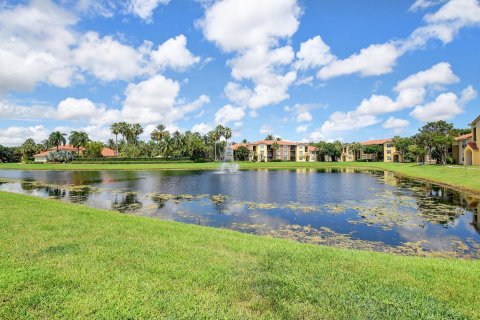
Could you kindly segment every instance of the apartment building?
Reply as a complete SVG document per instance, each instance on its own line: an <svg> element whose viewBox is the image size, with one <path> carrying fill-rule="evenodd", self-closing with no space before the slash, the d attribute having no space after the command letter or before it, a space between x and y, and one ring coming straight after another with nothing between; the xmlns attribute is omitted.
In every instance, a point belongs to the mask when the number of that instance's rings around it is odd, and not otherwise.
<svg viewBox="0 0 480 320"><path fill-rule="evenodd" d="M465 160L464 152L469 142L472 142L472 133L468 133L470 134L460 135L462 136L455 137L455 142L452 143L452 145L451 154L455 164L464 164L464 158Z"/></svg>
<svg viewBox="0 0 480 320"><path fill-rule="evenodd" d="M480 115L476 119L469 124L472 129L471 136L472 134L471 141L466 142L463 154L464 158L464 165L480 165L480 152L479 147L480 139L479 134L480 136Z"/></svg>
<svg viewBox="0 0 480 320"><path fill-rule="evenodd" d="M233 145L232 148L234 153L241 146L247 147L250 151L250 161L257 161L266 162L274 160L298 162L310 162L317 161L317 148L304 143L294 142L282 140L277 141L275 140L261 140L249 143L241 143Z"/></svg>
<svg viewBox="0 0 480 320"><path fill-rule="evenodd" d="M377 161L390 162L399 162L403 161L402 156L398 153L396 151L395 147L393 146L392 139L380 139L376 140L371 140L362 142L359 144L363 147L372 146L379 146L379 150L384 150L378 154L366 153L362 150L355 150L354 146L348 144L343 147L342 154L340 158L341 162L347 162L361 160Z"/></svg>

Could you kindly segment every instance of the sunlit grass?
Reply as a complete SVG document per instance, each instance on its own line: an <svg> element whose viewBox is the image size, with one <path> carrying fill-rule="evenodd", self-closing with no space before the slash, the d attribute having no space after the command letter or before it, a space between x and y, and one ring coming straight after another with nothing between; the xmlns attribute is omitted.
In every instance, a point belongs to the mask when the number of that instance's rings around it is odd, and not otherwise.
<svg viewBox="0 0 480 320"><path fill-rule="evenodd" d="M137 217L56 201L0 192L0 319L36 318L53 319L93 318L248 319L427 319L480 318L480 287L478 283L480 264L476 261L407 257L302 244L286 240L255 236L230 231Z"/></svg>

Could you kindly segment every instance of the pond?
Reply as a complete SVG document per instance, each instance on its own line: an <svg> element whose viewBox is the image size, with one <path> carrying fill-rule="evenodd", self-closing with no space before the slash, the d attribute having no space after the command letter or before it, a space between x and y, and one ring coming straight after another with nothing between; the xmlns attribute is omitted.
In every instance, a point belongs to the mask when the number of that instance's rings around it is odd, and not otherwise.
<svg viewBox="0 0 480 320"><path fill-rule="evenodd" d="M255 170L241 171L237 174L221 174L211 171L192 170L150 171L37 171L0 170L0 190L52 198L99 208L110 209L125 213L181 222L236 230L248 233L293 239L302 242L413 255L480 258L480 220L478 214L480 207L479 197L436 185L399 177L390 172L358 172L352 169L298 169L294 170Z"/></svg>

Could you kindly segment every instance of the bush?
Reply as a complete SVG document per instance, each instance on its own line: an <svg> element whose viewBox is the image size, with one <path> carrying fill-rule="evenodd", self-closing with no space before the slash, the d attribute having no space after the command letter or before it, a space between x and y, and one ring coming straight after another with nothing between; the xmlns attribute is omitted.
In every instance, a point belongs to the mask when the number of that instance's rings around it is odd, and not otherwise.
<svg viewBox="0 0 480 320"><path fill-rule="evenodd" d="M282 162L282 160L280 159L273 159L268 162Z"/></svg>
<svg viewBox="0 0 480 320"><path fill-rule="evenodd" d="M80 158L71 162L77 164L94 164L98 163L105 164L133 164L164 163L191 163L195 162L187 158ZM210 161L212 160L205 160L204 158L204 162Z"/></svg>
<svg viewBox="0 0 480 320"><path fill-rule="evenodd" d="M47 162L51 162L66 163L71 162L74 158L73 154L71 152L67 151L59 150L61 151L56 151L50 152L47 156Z"/></svg>

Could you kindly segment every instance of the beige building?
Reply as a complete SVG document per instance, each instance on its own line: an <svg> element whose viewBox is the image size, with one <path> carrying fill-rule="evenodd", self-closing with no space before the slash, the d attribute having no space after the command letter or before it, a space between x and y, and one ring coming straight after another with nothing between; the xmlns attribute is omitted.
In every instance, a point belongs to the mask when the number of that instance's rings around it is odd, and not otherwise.
<svg viewBox="0 0 480 320"><path fill-rule="evenodd" d="M472 133L462 135L455 138L455 141L452 145L452 157L454 161L455 164L464 164L464 152L469 142L472 142Z"/></svg>
<svg viewBox="0 0 480 320"><path fill-rule="evenodd" d="M373 140L365 141L360 143L362 147L370 146L374 145L378 145L383 151L380 157L378 155L365 153L363 150L359 150L356 155L351 145L346 145L343 147L342 154L340 158L342 162L347 162L361 160L379 161L388 162L399 162L403 161L402 156L398 153L396 151L395 147L393 146L392 139L379 139L377 140Z"/></svg>
<svg viewBox="0 0 480 320"><path fill-rule="evenodd" d="M304 143L287 141L282 140L278 141L274 140L261 140L249 143L241 143L233 145L232 148L234 153L241 146L247 147L250 151L250 160L253 161L266 162L274 160L279 161L306 162L310 162L317 161L317 148Z"/></svg>
<svg viewBox="0 0 480 320"><path fill-rule="evenodd" d="M479 134L480 136L480 115L476 119L469 124L472 129L472 133L471 131L472 136L471 141L467 142L464 151L464 161L465 165L480 165L480 152L479 147L480 139Z"/></svg>

